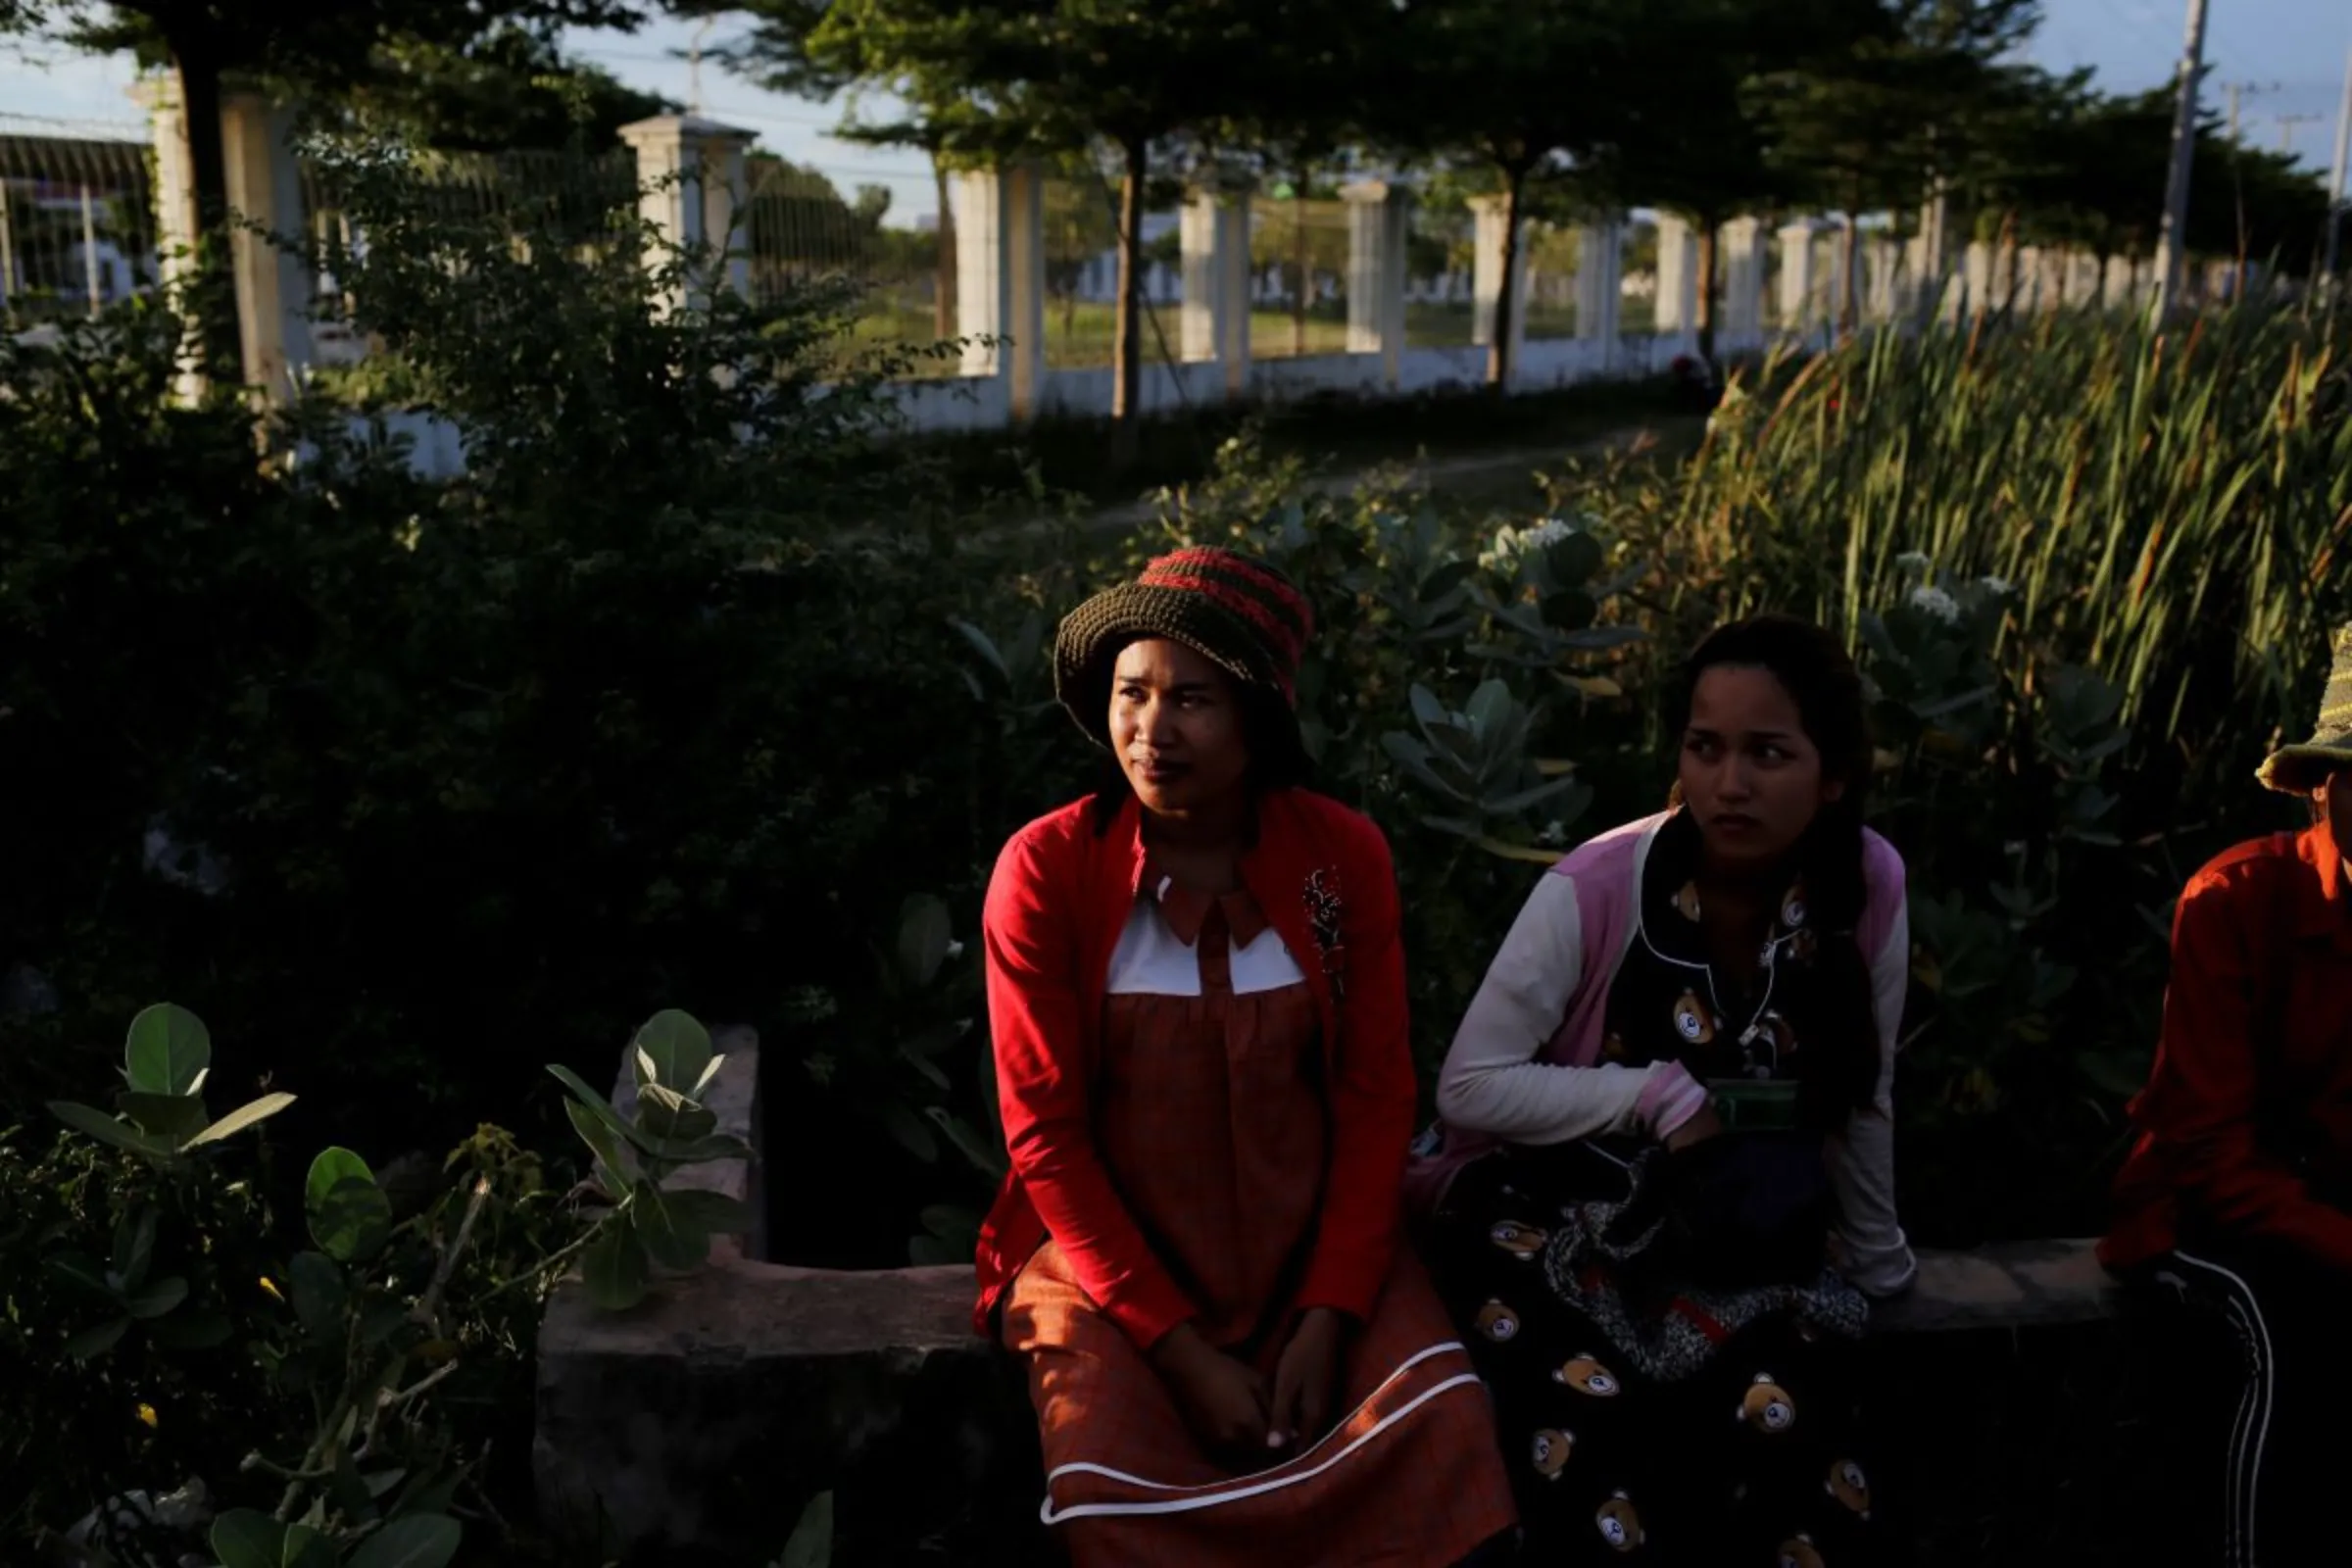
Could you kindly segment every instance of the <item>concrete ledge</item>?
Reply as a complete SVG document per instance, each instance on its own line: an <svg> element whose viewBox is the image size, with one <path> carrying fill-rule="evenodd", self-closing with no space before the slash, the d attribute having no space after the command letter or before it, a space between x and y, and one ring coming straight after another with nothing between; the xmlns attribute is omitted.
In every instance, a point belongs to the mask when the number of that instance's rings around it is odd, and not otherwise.
<svg viewBox="0 0 2352 1568"><path fill-rule="evenodd" d="M937 1551L953 1562L1034 1561L1039 1482L1034 1431L1017 1372L970 1330L973 1273L963 1266L841 1273L733 1259L665 1286L660 1297L630 1314L600 1314L569 1288L552 1300L540 1342L538 1466L543 1521L568 1541L633 1564L772 1561L806 1498L822 1490L835 1492L838 1565L902 1562ZM2051 1241L1923 1255L1915 1291L1877 1309L1873 1327L1886 1336L2082 1323L2111 1315L2116 1301L2087 1241Z"/></svg>
<svg viewBox="0 0 2352 1568"><path fill-rule="evenodd" d="M1917 1282L1905 1296L1874 1305L1873 1331L1891 1334L1980 1329L2010 1329L2088 1322L2114 1315L2118 1305L2117 1288L2096 1259L2094 1238L1999 1244L1972 1251L1922 1251Z"/></svg>

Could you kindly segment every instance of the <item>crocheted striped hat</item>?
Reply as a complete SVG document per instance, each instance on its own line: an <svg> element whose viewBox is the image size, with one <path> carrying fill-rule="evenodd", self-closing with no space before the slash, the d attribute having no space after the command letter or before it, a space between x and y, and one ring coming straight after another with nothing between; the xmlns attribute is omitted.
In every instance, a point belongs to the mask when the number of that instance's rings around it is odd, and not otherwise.
<svg viewBox="0 0 2352 1568"><path fill-rule="evenodd" d="M1142 638L1162 638L1182 644L1214 662L1242 686L1274 693L1293 719L1291 739L1296 744L1296 684L1299 664L1315 622L1306 597L1281 571L1258 560L1221 548L1189 548L1152 560L1136 581L1111 588L1085 602L1059 624L1055 648L1055 696L1089 737L1107 747L1109 665L1119 650Z"/></svg>
<svg viewBox="0 0 2352 1568"><path fill-rule="evenodd" d="M2332 668L2322 701L2317 731L2310 743L2282 748L2264 762L2258 777L2273 790L2301 795L2310 794L2334 773L2352 768L2352 623L2336 631L2332 645Z"/></svg>

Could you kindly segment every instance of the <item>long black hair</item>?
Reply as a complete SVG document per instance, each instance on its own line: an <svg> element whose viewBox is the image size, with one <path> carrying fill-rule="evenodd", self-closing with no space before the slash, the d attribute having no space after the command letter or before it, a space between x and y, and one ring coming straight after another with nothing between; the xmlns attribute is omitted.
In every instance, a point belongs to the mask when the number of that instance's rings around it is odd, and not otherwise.
<svg viewBox="0 0 2352 1568"><path fill-rule="evenodd" d="M1843 786L1837 800L1824 804L1799 841L1795 858L1818 945L1809 1015L1789 1018L1804 1048L1798 1057L1800 1110L1811 1125L1830 1129L1875 1101L1882 1060L1871 966L1859 948L1858 931L1869 891L1865 868L1865 816L1875 756L1865 682L1843 644L1824 627L1796 617L1772 612L1721 626L1702 641L1684 664L1672 690L1670 723L1677 745L1688 726L1698 677L1718 666L1761 669L1773 675L1794 702L1804 734L1821 756L1824 780ZM1680 805L1679 782L1671 798Z"/></svg>

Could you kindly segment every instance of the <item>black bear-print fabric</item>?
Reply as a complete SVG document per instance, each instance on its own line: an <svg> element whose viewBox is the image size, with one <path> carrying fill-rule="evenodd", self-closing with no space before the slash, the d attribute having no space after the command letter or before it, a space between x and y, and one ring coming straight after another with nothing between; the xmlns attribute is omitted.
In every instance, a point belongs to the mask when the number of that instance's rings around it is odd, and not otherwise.
<svg viewBox="0 0 2352 1568"><path fill-rule="evenodd" d="M1547 1288L1541 1254L1545 1223L1564 1203L1596 1195L1562 1190L1571 1162L1519 1160L1502 1153L1464 1169L1426 1241L1437 1277L1492 1396L1522 1516L1524 1562L1556 1565L1632 1563L1690 1568L1855 1568L1875 1562L1871 1519L1876 1509L1851 1371L1852 1346L1785 1317L1761 1319L1730 1336L1697 1372L1664 1383L1618 1361L1592 1322Z"/></svg>

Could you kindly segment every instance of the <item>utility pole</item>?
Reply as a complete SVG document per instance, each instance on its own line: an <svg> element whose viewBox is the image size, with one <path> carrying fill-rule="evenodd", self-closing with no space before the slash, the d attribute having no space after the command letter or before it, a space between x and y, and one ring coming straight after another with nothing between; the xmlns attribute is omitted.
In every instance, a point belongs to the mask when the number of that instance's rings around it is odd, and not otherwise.
<svg viewBox="0 0 2352 1568"><path fill-rule="evenodd" d="M2196 126L2198 92L2205 69L2203 59L2207 18L2207 0L2189 0L2183 56L2180 64L2168 186L2156 260L2157 283L2156 314L2160 319L2178 304L2181 293L2186 224Z"/></svg>
<svg viewBox="0 0 2352 1568"><path fill-rule="evenodd" d="M2240 142L2241 95L2252 96L2280 90L2281 82L2261 83L2234 81L2227 84L2228 119L2227 123L2227 139L2234 146Z"/></svg>
<svg viewBox="0 0 2352 1568"><path fill-rule="evenodd" d="M2325 118L2317 114L2283 114L2278 117L2279 127L2279 152L2282 156L2292 153L2295 127L2302 123L2320 122Z"/></svg>
<svg viewBox="0 0 2352 1568"><path fill-rule="evenodd" d="M2337 268L2339 239L2346 202L2348 179L2352 179L2352 50L2348 50L2343 94L2339 109L2330 183L2330 205L2326 240L2326 270L2331 279Z"/></svg>

